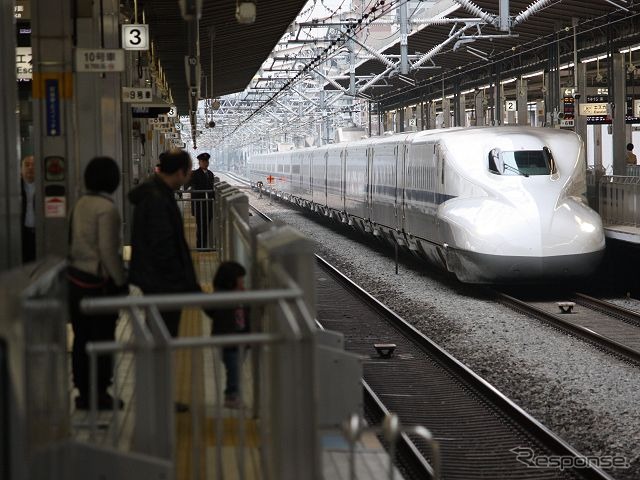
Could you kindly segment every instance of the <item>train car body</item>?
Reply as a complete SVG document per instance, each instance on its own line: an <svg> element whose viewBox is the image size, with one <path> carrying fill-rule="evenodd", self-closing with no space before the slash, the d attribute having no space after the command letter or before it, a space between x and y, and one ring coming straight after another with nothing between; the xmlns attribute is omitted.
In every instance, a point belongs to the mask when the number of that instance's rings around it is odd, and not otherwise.
<svg viewBox="0 0 640 480"><path fill-rule="evenodd" d="M274 176L275 183L267 187L285 199L410 249L469 283L533 282L588 275L594 271L603 255L605 242L600 216L586 205L585 159L582 141L575 133L554 129L504 126L444 129L381 137L323 147L254 156L249 162L252 184Z"/></svg>

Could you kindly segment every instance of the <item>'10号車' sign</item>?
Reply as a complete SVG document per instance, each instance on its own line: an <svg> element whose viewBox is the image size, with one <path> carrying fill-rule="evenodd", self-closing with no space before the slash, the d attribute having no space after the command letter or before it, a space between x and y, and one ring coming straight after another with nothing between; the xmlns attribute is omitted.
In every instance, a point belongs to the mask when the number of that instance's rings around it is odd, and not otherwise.
<svg viewBox="0 0 640 480"><path fill-rule="evenodd" d="M105 72L109 73L114 72L122 72L125 68L125 59L124 50L120 49L92 49L76 48L75 61L76 59L76 72L95 72L100 73Z"/></svg>

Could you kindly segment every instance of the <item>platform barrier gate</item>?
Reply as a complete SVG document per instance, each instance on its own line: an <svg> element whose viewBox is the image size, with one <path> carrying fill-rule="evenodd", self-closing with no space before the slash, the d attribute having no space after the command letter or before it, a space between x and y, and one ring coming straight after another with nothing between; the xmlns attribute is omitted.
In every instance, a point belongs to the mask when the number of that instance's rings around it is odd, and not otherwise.
<svg viewBox="0 0 640 480"><path fill-rule="evenodd" d="M12 480L71 479L101 478L105 480L190 478L290 480L322 478L322 451L319 432L324 428L338 429L345 419L362 414L361 359L344 351L341 334L317 330L315 320L314 259L311 242L290 227L271 224L251 225L247 196L221 182L216 185L214 238L220 259L240 261L248 269L247 291L226 293L114 297L84 300L81 307L88 312L121 311L120 329L128 331L111 342L88 344L91 378L90 408L78 425L77 410L71 417L66 323L68 314L64 261L51 260L6 273L0 277L0 338L4 346L4 381L10 385L1 405L8 403L1 428L10 439L0 444L9 463L2 466ZM167 310L226 308L240 305L251 308L251 332L242 334L212 336L205 332L177 338L170 337L161 316ZM221 350L231 346L239 347L246 382L241 382L240 403L247 406L223 415ZM131 389L124 412L97 410L97 360L100 355L111 355L117 368L126 370L125 380L114 370L112 395L119 397L127 388ZM176 383L190 382L192 392L202 389L202 396L192 399L189 412L178 419L174 406ZM187 457L188 474L178 470L177 430L186 426L190 435ZM181 352L192 359L190 371L177 379L174 358ZM192 360L199 357L212 359L213 378L208 378L201 363Z"/></svg>
<svg viewBox="0 0 640 480"><path fill-rule="evenodd" d="M602 176L599 185L599 203L598 210L603 222L603 226L609 226L616 225L637 227L640 226L640 219L638 214L640 213L640 176Z"/></svg>

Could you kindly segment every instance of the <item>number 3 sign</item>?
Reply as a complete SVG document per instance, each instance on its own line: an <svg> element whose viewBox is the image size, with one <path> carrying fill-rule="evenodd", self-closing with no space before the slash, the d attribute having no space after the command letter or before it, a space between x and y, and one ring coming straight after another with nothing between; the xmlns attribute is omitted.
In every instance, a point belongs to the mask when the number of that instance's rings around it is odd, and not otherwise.
<svg viewBox="0 0 640 480"><path fill-rule="evenodd" d="M124 24L122 27L122 45L124 50L149 50L149 38L148 25L144 24Z"/></svg>

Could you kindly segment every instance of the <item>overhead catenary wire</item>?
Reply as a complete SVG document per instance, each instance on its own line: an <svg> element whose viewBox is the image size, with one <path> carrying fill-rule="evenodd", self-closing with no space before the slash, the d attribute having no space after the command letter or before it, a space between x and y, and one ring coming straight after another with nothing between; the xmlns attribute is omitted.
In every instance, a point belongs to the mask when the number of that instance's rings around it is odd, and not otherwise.
<svg viewBox="0 0 640 480"><path fill-rule="evenodd" d="M231 134L232 135L247 122L268 105L280 94L290 86L295 85L300 78L305 76L316 68L322 59L327 56L331 49L335 49L338 43L342 40L341 48L348 38L341 38L332 41L330 46L325 48L322 53L318 55L291 79L274 94L263 104L254 111L233 130ZM358 26L351 26L347 27L346 34L351 34L351 30L360 30L397 6L398 0L393 1L377 0L375 4L370 11L363 14L357 21L352 24ZM380 11L377 10L380 6Z"/></svg>

